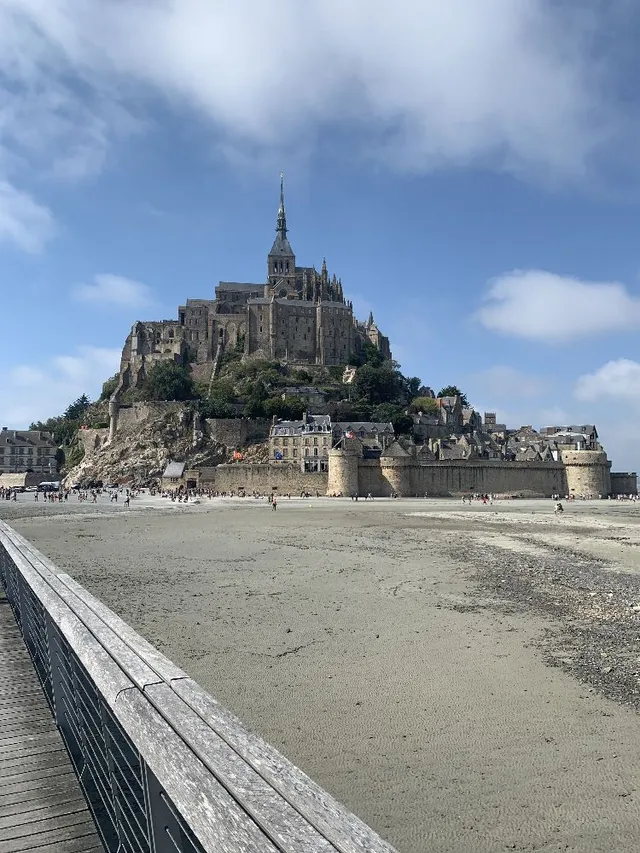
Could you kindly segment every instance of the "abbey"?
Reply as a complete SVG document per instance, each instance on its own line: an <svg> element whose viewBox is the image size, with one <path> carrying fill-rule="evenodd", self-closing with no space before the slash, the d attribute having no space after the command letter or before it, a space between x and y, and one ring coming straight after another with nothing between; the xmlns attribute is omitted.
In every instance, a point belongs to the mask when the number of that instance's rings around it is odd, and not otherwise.
<svg viewBox="0 0 640 853"><path fill-rule="evenodd" d="M187 299L186 304L178 308L178 320L136 322L126 340L121 359L119 390L138 387L155 361L171 359L190 366L195 377L204 380L214 377L221 356L228 350L241 350L246 358L261 358L303 365L343 365L360 352L366 340L373 344L386 359L391 357L388 338L380 332L371 314L367 322L360 322L354 316L352 303L345 299L341 279L329 275L324 260L320 272L313 267L298 266L288 235L282 176L275 239L267 258L267 275L265 283L218 282L214 299Z"/></svg>

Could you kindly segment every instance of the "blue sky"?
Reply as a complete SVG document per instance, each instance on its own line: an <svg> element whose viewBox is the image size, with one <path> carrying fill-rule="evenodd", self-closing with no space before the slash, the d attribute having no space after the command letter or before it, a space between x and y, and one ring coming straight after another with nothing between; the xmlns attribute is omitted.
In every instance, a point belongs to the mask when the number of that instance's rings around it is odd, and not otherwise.
<svg viewBox="0 0 640 853"><path fill-rule="evenodd" d="M263 281L275 224L279 170L285 170L289 237L300 264L323 263L339 276L362 319L372 309L405 373L417 376L436 390L451 382L463 388L477 409L494 411L511 426L595 422L616 470L639 468L635 426L640 415L639 110L635 51L640 13L631 1L570 3L563 0L399 0L391 7L380 0L271 0L134 0L0 0L0 281L3 339L0 385L0 422L15 428L59 412L82 391L97 397L102 381L116 370L123 339L136 319L172 318L186 297L212 297L217 280Z"/></svg>

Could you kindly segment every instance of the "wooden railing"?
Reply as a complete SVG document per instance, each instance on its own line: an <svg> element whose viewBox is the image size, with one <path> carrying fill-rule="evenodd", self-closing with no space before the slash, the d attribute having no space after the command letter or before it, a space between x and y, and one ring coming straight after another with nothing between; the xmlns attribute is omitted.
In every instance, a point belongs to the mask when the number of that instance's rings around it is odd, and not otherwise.
<svg viewBox="0 0 640 853"><path fill-rule="evenodd" d="M114 853L354 853L394 853L393 848L261 738L245 730L241 722L76 581L53 564L4 522L0 522L0 580L10 603L107 851Z"/></svg>

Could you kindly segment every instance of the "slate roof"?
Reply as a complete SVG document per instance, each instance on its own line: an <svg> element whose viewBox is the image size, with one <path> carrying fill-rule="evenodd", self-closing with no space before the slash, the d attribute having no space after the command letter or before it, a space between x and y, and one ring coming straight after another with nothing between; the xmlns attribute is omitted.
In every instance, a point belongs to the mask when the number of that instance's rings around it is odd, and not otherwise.
<svg viewBox="0 0 640 853"><path fill-rule="evenodd" d="M167 465L166 469L163 473L163 478L181 478L183 475L187 463L183 462L170 461Z"/></svg>

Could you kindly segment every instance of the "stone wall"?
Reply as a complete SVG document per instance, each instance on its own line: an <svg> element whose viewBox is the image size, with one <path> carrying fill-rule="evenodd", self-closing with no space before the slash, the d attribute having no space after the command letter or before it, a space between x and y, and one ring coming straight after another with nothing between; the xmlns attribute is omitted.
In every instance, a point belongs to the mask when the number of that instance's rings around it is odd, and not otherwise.
<svg viewBox="0 0 640 853"><path fill-rule="evenodd" d="M601 495L608 495L611 491L610 468L611 464L603 451L562 451L562 461L565 466L567 474L567 493L578 495L590 495L594 497Z"/></svg>
<svg viewBox="0 0 640 853"><path fill-rule="evenodd" d="M637 494L637 474L634 472L613 472L610 474L611 486L611 493L615 495L622 495Z"/></svg>
<svg viewBox="0 0 640 853"><path fill-rule="evenodd" d="M270 419L226 418L206 419L212 440L231 448L239 448L251 443L260 442L268 440L271 423Z"/></svg>
<svg viewBox="0 0 640 853"><path fill-rule="evenodd" d="M293 465L249 464L233 464L220 465L216 468L215 479L215 490L228 492L235 491L242 487L249 493L256 491L262 493L271 493L275 489L280 494L299 494L304 489L314 494L318 490L322 496L327 493L327 474L323 472L303 473L299 467Z"/></svg>
<svg viewBox="0 0 640 853"><path fill-rule="evenodd" d="M432 462L421 464L409 459L383 459L378 460L359 460L358 473L358 490L361 495L388 496L393 492L406 496L414 495L449 496L470 493L485 493L548 497L553 494L564 494L568 491L563 463L517 463L494 460L469 460ZM345 489L334 489L347 494ZM330 453L330 469L332 462L332 453Z"/></svg>
<svg viewBox="0 0 640 853"><path fill-rule="evenodd" d="M130 405L123 405L119 407L118 416L118 430L132 429L141 423L147 420L160 418L167 414L184 411L186 403L178 401L148 401L146 402L137 402Z"/></svg>

